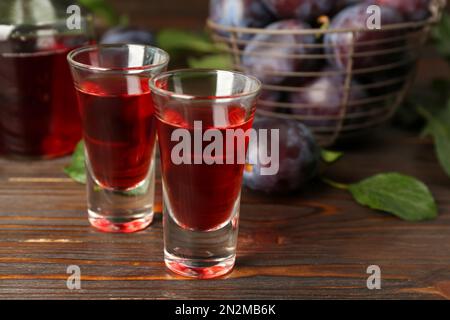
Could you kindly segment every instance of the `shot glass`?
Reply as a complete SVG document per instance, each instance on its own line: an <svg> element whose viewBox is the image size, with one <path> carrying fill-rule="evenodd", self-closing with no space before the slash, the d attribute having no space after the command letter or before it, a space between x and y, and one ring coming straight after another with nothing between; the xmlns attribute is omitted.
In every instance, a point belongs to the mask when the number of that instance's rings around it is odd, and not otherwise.
<svg viewBox="0 0 450 320"><path fill-rule="evenodd" d="M91 225L102 231L127 233L141 230L147 227L153 220L155 166L154 162L156 135L156 124L154 108L149 86L149 79L166 70L169 59L168 54L162 50L154 47L142 45L104 45L84 47L71 52L68 57L77 93L82 123L86 157L87 179L88 214Z"/></svg>
<svg viewBox="0 0 450 320"><path fill-rule="evenodd" d="M165 257L165 264L171 271L184 276L205 279L219 277L231 271L235 263L239 215L241 186L249 138L248 133L251 129L255 111L255 104L262 85L257 79L237 72L214 70L180 70L161 74L153 78L150 85L154 100L161 159L163 194L163 214Z"/></svg>

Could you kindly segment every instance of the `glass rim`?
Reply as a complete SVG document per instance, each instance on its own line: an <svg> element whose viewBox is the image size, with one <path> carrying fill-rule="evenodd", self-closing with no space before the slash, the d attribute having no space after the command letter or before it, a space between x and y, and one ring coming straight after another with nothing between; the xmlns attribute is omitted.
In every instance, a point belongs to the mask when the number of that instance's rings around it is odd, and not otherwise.
<svg viewBox="0 0 450 320"><path fill-rule="evenodd" d="M116 72L139 71L145 71L150 70L168 65L170 59L170 55L164 50L154 46L149 45L137 44L131 44L124 43L122 44L97 44L84 46L73 50L68 54L67 59L71 66L90 71L105 72ZM94 66L76 61L74 58L81 53L90 52L97 50L101 48L111 48L132 47L132 46L144 48L148 48L152 49L161 54L165 58L163 62L134 67L115 67L111 68L99 67Z"/></svg>
<svg viewBox="0 0 450 320"><path fill-rule="evenodd" d="M180 69L164 72L154 77L150 80L150 86L151 92L177 99L190 101L195 100L195 101L202 100L206 101L211 100L215 100L236 99L248 97L257 95L260 91L262 87L262 82L257 78L239 71L216 69L194 68L186 68L184 69ZM208 96L193 95L187 94L179 94L169 90L163 89L157 86L156 83L164 78L169 78L177 74L184 73L188 73L188 72L192 73L203 74L210 74L222 72L241 76L248 79L252 81L256 84L256 88L252 90L246 92L238 93L230 95Z"/></svg>

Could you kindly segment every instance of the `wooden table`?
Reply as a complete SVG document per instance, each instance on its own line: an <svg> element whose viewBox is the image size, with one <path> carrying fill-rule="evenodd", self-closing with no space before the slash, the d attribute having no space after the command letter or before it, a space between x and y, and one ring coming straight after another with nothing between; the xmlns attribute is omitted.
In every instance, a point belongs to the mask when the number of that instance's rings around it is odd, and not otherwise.
<svg viewBox="0 0 450 320"><path fill-rule="evenodd" d="M125 235L100 233L90 228L86 220L84 187L67 179L61 170L69 159L41 162L20 162L0 160L0 298L48 298L63 299L74 298L129 299L133 298L184 299L231 298L235 299L358 298L386 298L431 299L450 298L450 181L437 164L431 143L419 140L415 134L389 129L383 129L365 144L347 148L345 158L330 170L330 176L339 181L352 182L379 172L398 171L416 176L428 184L436 197L440 208L440 217L435 221L420 223L407 223L390 216L363 208L353 202L346 192L335 190L318 182L310 186L306 192L294 196L274 198L260 195L244 190L242 205L237 267L233 273L223 279L211 281L196 281L183 279L170 273L164 268L161 217L159 213L153 225L144 232ZM367 275L366 270L369 265L379 265L382 273L382 290L368 290L366 286ZM79 265L82 275L81 290L68 290L66 286L68 265Z"/></svg>

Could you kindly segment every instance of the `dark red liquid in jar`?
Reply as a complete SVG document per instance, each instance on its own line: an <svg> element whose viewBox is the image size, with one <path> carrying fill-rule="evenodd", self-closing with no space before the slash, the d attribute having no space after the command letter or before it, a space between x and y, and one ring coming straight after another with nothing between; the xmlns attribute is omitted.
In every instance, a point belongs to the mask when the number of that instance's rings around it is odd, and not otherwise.
<svg viewBox="0 0 450 320"><path fill-rule="evenodd" d="M147 79L134 76L111 76L106 78L102 76L98 78L92 77L85 81L78 90L79 104L84 130L84 136L91 172L99 184L106 188L120 190L124 190L132 188L144 181L148 174L154 149L156 134L153 101L151 97Z"/></svg>
<svg viewBox="0 0 450 320"><path fill-rule="evenodd" d="M64 155L72 152L76 144L81 138L81 126L76 99L76 95L67 59L68 52L86 42L86 38L59 38L53 43L51 48L39 51L30 51L37 39L22 42L19 47L16 43L0 42L0 154L17 157L32 158L50 158ZM25 52L21 52L22 46Z"/></svg>
<svg viewBox="0 0 450 320"><path fill-rule="evenodd" d="M183 164L177 165L172 162L171 153L174 146L180 142L171 142L171 136L174 130L181 128L188 129L191 137L195 137L193 126L187 125L180 113L169 109L158 118L158 130L164 186L167 194L171 212L178 223L185 228L202 231L212 230L227 222L233 213L237 201L240 194L244 165L239 163L227 164L225 159L230 155L226 147L225 130L230 129L241 129L245 131L251 128L254 116L246 117L246 110L239 106L228 107L228 125L216 127L212 123L212 108L204 107L190 110L192 118L198 121L202 121L203 127L203 132L211 128L219 129L223 137L223 164ZM235 139L233 153L236 157L238 146ZM192 138L191 160L195 157L193 142ZM247 153L248 139L245 139L245 151ZM203 142L203 148L211 143Z"/></svg>

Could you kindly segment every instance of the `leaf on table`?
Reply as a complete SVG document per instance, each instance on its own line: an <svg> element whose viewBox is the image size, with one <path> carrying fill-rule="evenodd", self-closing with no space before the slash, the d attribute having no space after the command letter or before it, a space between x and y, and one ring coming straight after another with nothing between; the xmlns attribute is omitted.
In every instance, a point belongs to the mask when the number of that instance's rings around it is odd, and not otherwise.
<svg viewBox="0 0 450 320"><path fill-rule="evenodd" d="M219 53L219 47L215 44L205 35L196 33L173 29L166 29L161 31L157 35L157 43L159 47L170 53L182 50L185 51L189 51L206 54L211 53Z"/></svg>
<svg viewBox="0 0 450 320"><path fill-rule="evenodd" d="M439 161L446 174L450 177L450 102L446 109L437 117L432 114L429 111L422 107L417 108L419 112L427 121L427 125L425 129L424 133L428 134L432 136L434 140L436 153Z"/></svg>
<svg viewBox="0 0 450 320"><path fill-rule="evenodd" d="M404 175L397 173L386 173L373 176L358 183L349 186L349 190L358 203L373 209L383 211L394 215L406 221L420 221L433 219L437 217L437 205L431 193L425 184L413 177Z"/></svg>
<svg viewBox="0 0 450 320"><path fill-rule="evenodd" d="M331 164L341 159L344 154L343 152L334 151L323 149L321 151L321 156L323 161L329 164Z"/></svg>
<svg viewBox="0 0 450 320"><path fill-rule="evenodd" d="M230 55L226 54L216 54L214 55L208 55L204 57L200 58L189 58L188 61L189 67L194 68L217 69L227 70L232 69L233 65L232 59Z"/></svg>
<svg viewBox="0 0 450 320"><path fill-rule="evenodd" d="M85 159L84 150L84 142L80 141L76 147L74 152L72 158L71 164L65 168L64 167L64 172L71 178L77 182L84 184L86 183Z"/></svg>

